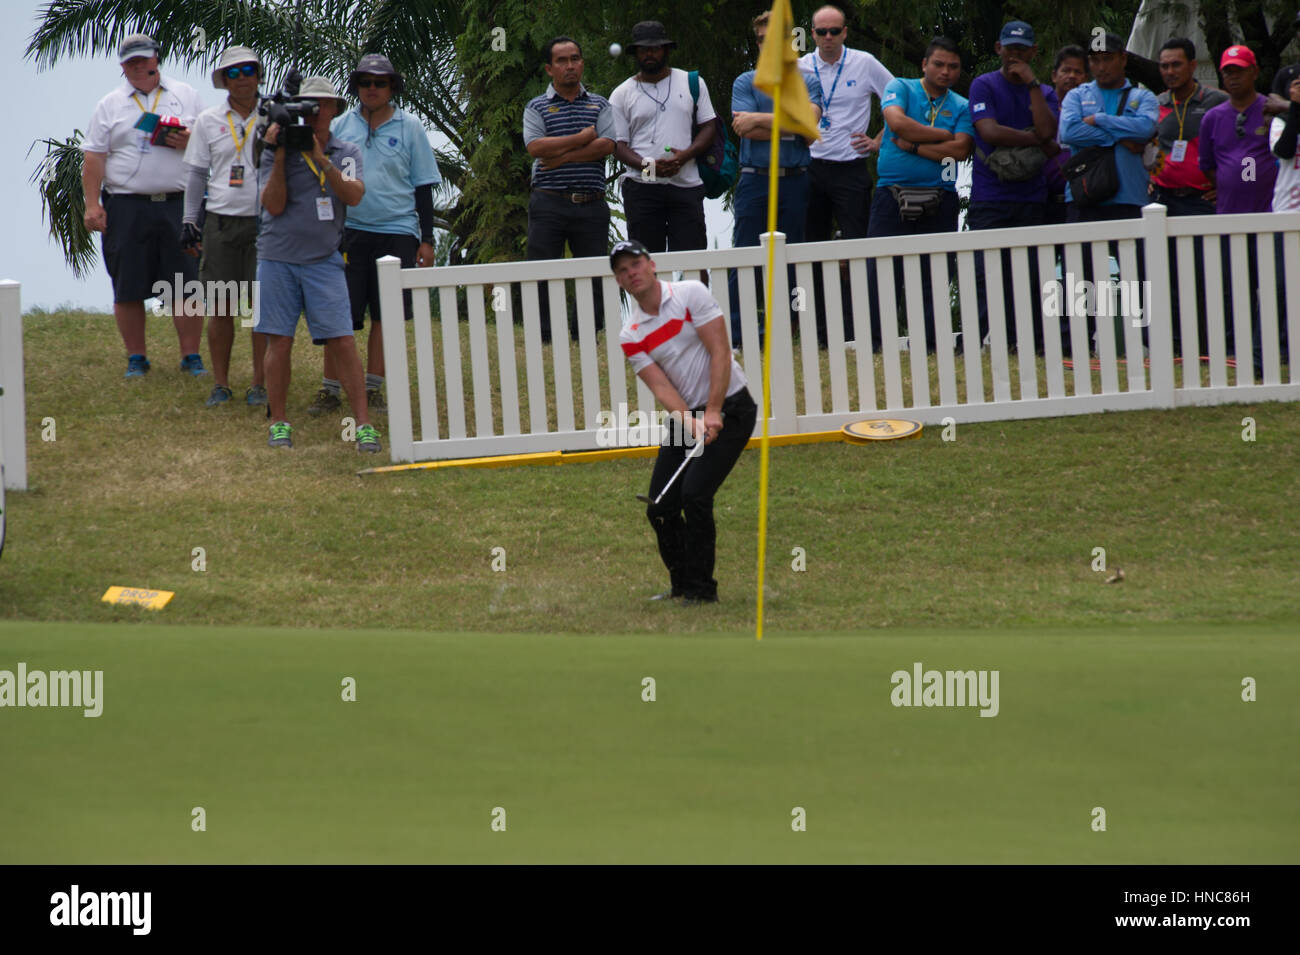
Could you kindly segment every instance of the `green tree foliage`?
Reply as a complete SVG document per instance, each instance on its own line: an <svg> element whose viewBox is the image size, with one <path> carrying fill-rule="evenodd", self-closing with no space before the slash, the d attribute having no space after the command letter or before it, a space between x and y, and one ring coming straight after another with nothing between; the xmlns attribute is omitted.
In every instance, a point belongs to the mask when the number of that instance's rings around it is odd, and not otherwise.
<svg viewBox="0 0 1300 955"><path fill-rule="evenodd" d="M542 47L557 34L574 37L584 50L586 87L605 96L637 69L631 55L609 56L610 43L629 44L633 23L651 18L663 22L677 44L669 63L702 72L718 113L729 118L732 81L753 63L757 51L750 23L765 7L763 0L670 0L633 5L604 2L500 0L304 0L301 30L295 30L295 3L264 0L54 0L45 7L26 54L44 68L69 55L111 55L123 36L141 30L158 38L169 61L209 67L221 49L232 43L250 44L265 57L274 89L288 69L296 43L303 73L321 73L341 84L362 52L383 52L407 78L405 105L450 141L437 157L447 184L439 221L454 233L444 245L451 260L486 262L522 259L525 247L530 162L521 139L525 102L544 91L548 81L542 66ZM1141 0L1018 0L1007 5L989 0L844 0L852 46L873 52L897 75L916 76L929 38L940 33L958 42L966 69L957 90L965 93L972 78L999 65L993 50L1002 23L1015 17L1035 26L1040 54L1034 68L1045 78L1056 49L1068 43L1085 45L1095 27L1128 35ZM1266 84L1292 36L1287 15L1269 32L1265 16L1279 14L1295 0L1201 0L1202 23L1212 50L1243 37L1258 52ZM57 174L43 188L50 225L75 269L94 259L80 219L80 154L65 139L57 146ZM814 48L809 19L820 3L800 0L792 5L806 50ZM611 158L608 169L611 183L619 171Z"/></svg>

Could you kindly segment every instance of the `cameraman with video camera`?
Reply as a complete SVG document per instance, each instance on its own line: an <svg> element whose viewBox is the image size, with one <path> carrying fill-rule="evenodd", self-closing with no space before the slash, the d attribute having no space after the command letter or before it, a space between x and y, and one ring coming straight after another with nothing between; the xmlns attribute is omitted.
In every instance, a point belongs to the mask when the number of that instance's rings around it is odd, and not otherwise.
<svg viewBox="0 0 1300 955"><path fill-rule="evenodd" d="M292 447L291 426L285 417L293 340L300 313L304 313L314 343L322 344L334 362L357 423L355 438L358 452L380 452L379 435L369 421L361 362L354 341L349 297L339 245L346 207L359 205L364 194L361 150L330 135L330 122L347 106L326 77L316 76L306 78L291 98L280 94L262 107L271 121L264 134L258 173L262 209L258 246L259 303L256 330L269 336L265 364L271 425L268 443L271 447Z"/></svg>

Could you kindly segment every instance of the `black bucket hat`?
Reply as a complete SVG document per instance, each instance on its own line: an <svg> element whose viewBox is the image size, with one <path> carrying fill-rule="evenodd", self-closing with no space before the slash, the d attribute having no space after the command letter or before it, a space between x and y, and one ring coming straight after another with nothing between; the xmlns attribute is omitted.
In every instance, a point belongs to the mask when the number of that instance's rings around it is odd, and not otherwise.
<svg viewBox="0 0 1300 955"><path fill-rule="evenodd" d="M404 88L404 81L402 75L396 71L388 58L380 54L368 53L363 56L355 69L349 76L347 87L348 94L354 97L358 96L357 80L362 75L385 75L390 77L394 96L401 94Z"/></svg>
<svg viewBox="0 0 1300 955"><path fill-rule="evenodd" d="M657 21L643 21L636 24L633 28L629 48L644 47L663 47L674 48L677 44L668 38L665 26Z"/></svg>

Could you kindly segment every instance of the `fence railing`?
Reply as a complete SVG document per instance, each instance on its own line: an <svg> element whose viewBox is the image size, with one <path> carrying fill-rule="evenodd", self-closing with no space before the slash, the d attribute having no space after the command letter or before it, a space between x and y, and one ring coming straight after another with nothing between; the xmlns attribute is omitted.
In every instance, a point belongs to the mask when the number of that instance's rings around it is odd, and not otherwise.
<svg viewBox="0 0 1300 955"><path fill-rule="evenodd" d="M12 490L25 490L27 486L23 344L20 283L4 279L0 284L0 392L0 462L4 475L4 488Z"/></svg>
<svg viewBox="0 0 1300 955"><path fill-rule="evenodd" d="M1300 213L1168 218L1162 205L1149 205L1140 219L789 245L774 234L771 433L829 431L868 414L901 414L928 423L985 421L1241 401L1300 399L1300 377L1294 370L1300 343ZM389 443L394 462L598 447L605 443L601 425L624 409L653 415L653 395L630 371L617 341L625 304L604 257L403 270L395 257L379 261L380 299L384 314L400 314L402 290L413 291L414 322L389 322L383 342L387 369ZM757 400L761 383L762 284L768 251L761 247L654 255L661 276L706 277L729 322L734 294L739 312L739 357ZM541 295L545 295L554 333L549 346L542 341ZM980 318L980 276L988 321ZM938 332L926 334L927 309ZM597 329L598 304L608 332Z"/></svg>

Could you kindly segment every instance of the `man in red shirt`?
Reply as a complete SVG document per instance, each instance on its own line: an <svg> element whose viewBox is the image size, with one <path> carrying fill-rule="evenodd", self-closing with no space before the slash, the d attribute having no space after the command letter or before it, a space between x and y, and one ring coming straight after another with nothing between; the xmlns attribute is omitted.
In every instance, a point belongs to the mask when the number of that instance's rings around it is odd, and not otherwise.
<svg viewBox="0 0 1300 955"><path fill-rule="evenodd" d="M1194 44L1187 37L1168 40L1162 47L1159 56L1159 69L1168 89L1157 98L1160 112L1157 128L1159 154L1149 187L1153 200L1166 206L1170 216L1215 214L1214 190L1198 163L1201 120L1207 110L1227 100L1227 94L1215 88L1203 86L1195 80L1196 61Z"/></svg>

